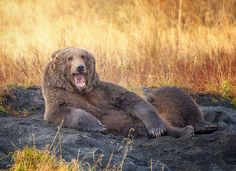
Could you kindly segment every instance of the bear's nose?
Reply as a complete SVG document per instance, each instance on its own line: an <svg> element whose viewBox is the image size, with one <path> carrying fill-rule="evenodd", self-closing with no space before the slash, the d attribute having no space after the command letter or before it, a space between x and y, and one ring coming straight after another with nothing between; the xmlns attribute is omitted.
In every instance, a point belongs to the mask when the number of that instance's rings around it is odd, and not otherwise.
<svg viewBox="0 0 236 171"><path fill-rule="evenodd" d="M82 73L83 73L85 69L84 65L79 65L76 69L77 72Z"/></svg>

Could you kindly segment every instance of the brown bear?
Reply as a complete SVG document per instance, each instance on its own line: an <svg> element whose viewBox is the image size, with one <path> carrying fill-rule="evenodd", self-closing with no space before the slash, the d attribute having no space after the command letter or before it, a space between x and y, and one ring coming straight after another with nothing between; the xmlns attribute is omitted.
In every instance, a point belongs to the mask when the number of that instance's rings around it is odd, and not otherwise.
<svg viewBox="0 0 236 171"><path fill-rule="evenodd" d="M163 121L170 126L177 127L184 127L187 125L192 125L195 133L206 133L214 131L219 127L215 124L204 120L203 114L200 110L197 104L190 95L183 90L179 88L175 87L171 87L167 86L167 87L156 88L152 89L148 88L143 88L144 93L146 96L148 101L159 111L159 115Z"/></svg>
<svg viewBox="0 0 236 171"><path fill-rule="evenodd" d="M193 130L192 126L187 126L184 128L177 128L171 127L160 118L156 109L148 102L134 93L116 84L100 80L95 68L95 57L85 49L72 47L58 50L51 55L52 59L46 66L44 72L42 86L43 94L45 101L45 110L44 119L49 122L52 122L59 125L60 123L64 127L74 128L82 131L101 132L105 131L117 135L127 135L130 129L134 128L135 131L134 136L151 136L158 137L164 135L170 135L176 137L187 137L193 135Z"/></svg>

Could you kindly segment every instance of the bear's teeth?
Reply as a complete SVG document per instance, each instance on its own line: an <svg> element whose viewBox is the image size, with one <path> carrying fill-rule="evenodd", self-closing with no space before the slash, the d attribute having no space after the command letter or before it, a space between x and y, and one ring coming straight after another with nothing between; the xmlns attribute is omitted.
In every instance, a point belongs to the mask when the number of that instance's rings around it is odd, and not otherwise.
<svg viewBox="0 0 236 171"><path fill-rule="evenodd" d="M85 80L83 75L82 74L78 74L77 76L76 74L74 78L76 83L78 87L84 87L85 85Z"/></svg>

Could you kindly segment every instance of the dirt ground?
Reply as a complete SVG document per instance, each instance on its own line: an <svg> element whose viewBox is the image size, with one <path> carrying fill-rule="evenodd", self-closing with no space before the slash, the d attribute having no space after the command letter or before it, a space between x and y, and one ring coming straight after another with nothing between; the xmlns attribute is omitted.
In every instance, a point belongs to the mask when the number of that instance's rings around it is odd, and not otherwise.
<svg viewBox="0 0 236 171"><path fill-rule="evenodd" d="M213 171L236 170L236 108L230 104L230 101L219 96L206 94L194 94L193 96L196 100L204 114L205 119L218 124L219 128L215 133L197 135L187 139L182 138L178 139L169 136L165 136L157 139L139 138L133 140L133 145L126 158L123 170L150 170L151 162L153 170L172 170ZM32 87L28 88L18 87L8 90L2 97L2 104L6 109L1 106L0 111L0 169L9 168L13 161L10 156L5 157L10 153L16 150L16 148L22 148L27 145L30 146L34 143L37 148L43 148L46 144L50 144L55 136L57 131L57 126L48 123L43 120L44 103L40 87ZM106 168L110 156L113 152L112 164L120 163L124 155L124 137L116 136L109 134L79 132L78 130L62 128L60 132L62 136L61 147L62 145L62 157L69 161L78 157L78 152L81 159L82 158L89 162L93 162L94 158L101 154L104 155L100 168Z"/></svg>

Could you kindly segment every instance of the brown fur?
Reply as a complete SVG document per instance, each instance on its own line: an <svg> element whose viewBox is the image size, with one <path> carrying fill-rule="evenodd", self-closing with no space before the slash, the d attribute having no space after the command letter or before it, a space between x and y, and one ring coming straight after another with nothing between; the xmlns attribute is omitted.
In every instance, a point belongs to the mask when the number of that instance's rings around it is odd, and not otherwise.
<svg viewBox="0 0 236 171"><path fill-rule="evenodd" d="M169 127L161 120L156 109L149 103L134 93L129 91L118 85L100 80L96 71L95 64L95 60L92 54L81 48L66 48L54 52L52 55L52 61L47 64L45 68L42 85L44 98L46 105L44 118L45 120L59 124L63 121L63 126L74 128L85 131L100 132L106 130L114 134L118 134L127 135L130 128L134 128L136 130L135 134L138 136L143 136L150 135L159 136L167 134L177 137L184 136L188 136L192 135L191 127L188 127L181 129ZM79 65L84 65L86 70L86 87L84 88L77 87L74 80L73 81L72 76L75 71L75 66Z"/></svg>
<svg viewBox="0 0 236 171"><path fill-rule="evenodd" d="M176 87L162 87L158 89L144 89L144 91L147 97L147 99L159 112L160 116L165 122L171 126L183 128L187 125L191 125L194 127L194 131L197 133L204 133L214 131L217 129L217 125L209 122L206 122L204 119L203 114L200 110L197 104L192 98L191 96L181 89Z"/></svg>

